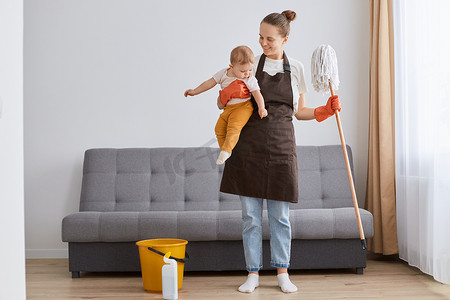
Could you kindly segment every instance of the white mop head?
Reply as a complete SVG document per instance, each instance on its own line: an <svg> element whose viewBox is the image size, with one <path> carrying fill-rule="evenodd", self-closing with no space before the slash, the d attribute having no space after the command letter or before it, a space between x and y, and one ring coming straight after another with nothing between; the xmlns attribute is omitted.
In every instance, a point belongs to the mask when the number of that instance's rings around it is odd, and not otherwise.
<svg viewBox="0 0 450 300"><path fill-rule="evenodd" d="M329 91L329 82L330 80L333 90L337 90L339 86L339 81L337 59L336 54L333 48L329 45L324 45L319 46L313 53L311 63L311 72L312 84L317 92L325 92Z"/></svg>

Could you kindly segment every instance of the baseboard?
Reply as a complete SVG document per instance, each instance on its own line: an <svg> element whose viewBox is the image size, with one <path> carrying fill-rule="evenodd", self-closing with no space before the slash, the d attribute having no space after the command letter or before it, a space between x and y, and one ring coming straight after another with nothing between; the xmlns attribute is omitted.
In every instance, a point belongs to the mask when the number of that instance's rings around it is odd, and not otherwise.
<svg viewBox="0 0 450 300"><path fill-rule="evenodd" d="M25 251L26 259L42 259L61 258L68 258L68 250L66 249L26 249Z"/></svg>

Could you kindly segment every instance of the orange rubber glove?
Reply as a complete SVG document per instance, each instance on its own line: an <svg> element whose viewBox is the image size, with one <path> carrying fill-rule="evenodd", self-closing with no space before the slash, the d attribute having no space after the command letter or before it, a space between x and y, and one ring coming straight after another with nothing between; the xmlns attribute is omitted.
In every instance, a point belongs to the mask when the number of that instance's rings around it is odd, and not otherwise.
<svg viewBox="0 0 450 300"><path fill-rule="evenodd" d="M335 110L341 111L341 103L340 103L338 95L334 95L329 98L326 105L324 106L317 107L314 111L314 115L315 119L319 122L321 122L334 115L335 114Z"/></svg>
<svg viewBox="0 0 450 300"><path fill-rule="evenodd" d="M236 98L245 99L251 97L250 91L249 90L244 82L240 80L236 80L219 92L219 94L220 100L223 105L226 105L232 98Z"/></svg>

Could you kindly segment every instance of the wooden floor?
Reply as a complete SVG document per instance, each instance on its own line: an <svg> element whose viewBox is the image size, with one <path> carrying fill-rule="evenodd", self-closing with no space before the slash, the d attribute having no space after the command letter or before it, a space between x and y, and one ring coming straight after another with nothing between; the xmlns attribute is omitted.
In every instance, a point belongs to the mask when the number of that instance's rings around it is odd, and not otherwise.
<svg viewBox="0 0 450 300"><path fill-rule="evenodd" d="M185 273L183 287L179 292L179 299L271 299L411 299L450 299L450 286L439 283L430 276L426 275L402 262L397 259L384 259L376 257L367 260L367 267L362 275L354 274L354 270L315 270L291 271L291 279L299 288L298 292L291 294L283 294L277 286L277 281L274 271L267 271L260 274L260 287L251 294L242 294L237 291L237 287L244 281L246 276L246 272L237 272ZM149 293L144 290L140 273L82 273L81 279L72 279L68 269L68 261L64 259L35 259L26 261L27 299L150 299L162 299L162 295L158 293Z"/></svg>

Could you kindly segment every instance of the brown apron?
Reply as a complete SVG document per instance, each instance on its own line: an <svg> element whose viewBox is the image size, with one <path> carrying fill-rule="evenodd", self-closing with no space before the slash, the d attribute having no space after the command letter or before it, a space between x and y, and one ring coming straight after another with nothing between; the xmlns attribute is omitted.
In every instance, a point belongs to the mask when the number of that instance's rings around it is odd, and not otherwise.
<svg viewBox="0 0 450 300"><path fill-rule="evenodd" d="M278 73L272 76L263 71L266 56L262 53L255 76L258 81L268 114L266 118L260 119L257 106L253 98L254 112L242 130L238 142L231 155L225 164L220 190L222 192L252 197L298 203L298 180L296 146L292 121L293 107L293 96L291 84L291 75L289 62L284 52L283 59L284 73Z"/></svg>

